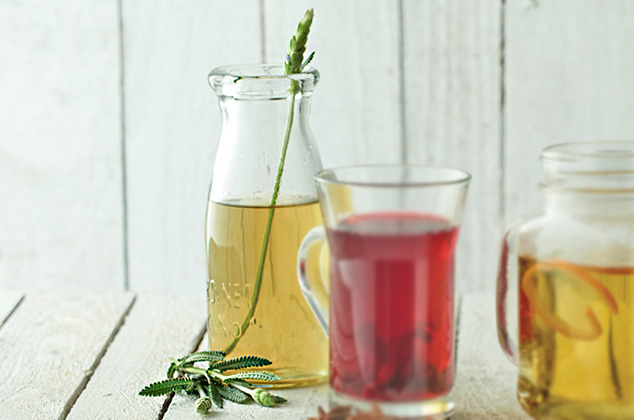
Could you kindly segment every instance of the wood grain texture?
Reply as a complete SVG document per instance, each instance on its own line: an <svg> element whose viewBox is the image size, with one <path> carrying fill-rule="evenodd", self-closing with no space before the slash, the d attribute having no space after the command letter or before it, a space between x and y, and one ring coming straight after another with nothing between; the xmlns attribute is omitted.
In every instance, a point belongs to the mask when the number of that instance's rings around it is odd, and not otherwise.
<svg viewBox="0 0 634 420"><path fill-rule="evenodd" d="M103 295L96 297L29 296L0 330L0 370L2 377L0 384L0 398L1 403L0 420L55 419L64 418L69 406L83 388L95 365L100 358L133 300L131 295Z"/></svg>
<svg viewBox="0 0 634 420"><path fill-rule="evenodd" d="M523 412L515 395L517 369L505 356L499 346L496 331L495 308L495 297L491 294L468 294L463 297L459 333L457 377L455 390L456 412L453 418L457 420L528 420L531 418Z"/></svg>
<svg viewBox="0 0 634 420"><path fill-rule="evenodd" d="M321 80L314 93L311 119L317 144L325 167L367 163L396 163L400 161L402 135L400 115L398 40L399 26L396 0L352 0L343 2L336 0L264 0L266 58L267 62L282 64L286 54L290 37L294 34L297 23L308 8L314 8L315 16L307 47L307 52L316 51L312 65L321 72Z"/></svg>
<svg viewBox="0 0 634 420"><path fill-rule="evenodd" d="M259 0L239 0L229 2L198 0L185 3L168 0L123 0L125 70L126 138L128 197L130 288L136 291L154 290L204 293L206 281L204 225L208 192L213 166L213 159L220 130L220 114L215 97L207 81L207 74L216 66L245 62L257 62L261 60Z"/></svg>
<svg viewBox="0 0 634 420"><path fill-rule="evenodd" d="M469 172L473 176L459 246L457 264L457 280L464 290L493 290L498 239L498 219L500 196L499 180L500 174L500 48L500 3L496 1L483 1L437 0L433 1L403 0L405 110L406 122L407 162L455 167Z"/></svg>
<svg viewBox="0 0 634 420"><path fill-rule="evenodd" d="M191 351L199 340L205 317L204 300L186 296L175 297L140 295L127 315L133 298L128 295L78 298L28 295L0 332L0 420L43 419L157 419L165 400L137 397L138 390L148 382L158 379L164 374L167 357ZM454 418L458 420L527 420L515 398L516 368L505 358L497 342L494 312L494 297L489 294L468 294L463 298L458 353L458 374L455 390L456 412ZM290 400L287 405L269 409L253 404L239 405L228 402L222 411L213 410L209 418L299 420L315 415L317 405L327 406L327 389L326 385L317 387L274 391ZM178 395L171 401L163 418L167 420L200 419L193 409L194 397ZM198 349L208 349L208 341L204 336ZM41 374L44 365L47 374Z"/></svg>
<svg viewBox="0 0 634 420"><path fill-rule="evenodd" d="M26 1L0 1L0 101L0 270L0 288L16 290L47 291L121 291L124 283L122 209L118 28L116 1L90 2L76 0Z"/></svg>
<svg viewBox="0 0 634 420"><path fill-rule="evenodd" d="M23 294L18 292L0 292L0 328L1 328L15 309L16 307L21 301L23 297Z"/></svg>
<svg viewBox="0 0 634 420"><path fill-rule="evenodd" d="M547 145L566 142L608 140L634 140L634 18L634 3L628 1L582 0L543 1L507 0L506 15L506 88L507 104L506 113L505 200L507 224L539 207L542 198L537 186L541 177L540 150Z"/></svg>
<svg viewBox="0 0 634 420"><path fill-rule="evenodd" d="M103 358L87 386L71 410L67 420L81 420L157 419L163 405L163 399L142 397L137 394L147 384L164 379L169 357L181 357L194 351L200 342L202 332L206 327L206 303L203 294L201 294L196 296L183 296L173 297L162 295L147 295L139 296L125 322Z"/></svg>

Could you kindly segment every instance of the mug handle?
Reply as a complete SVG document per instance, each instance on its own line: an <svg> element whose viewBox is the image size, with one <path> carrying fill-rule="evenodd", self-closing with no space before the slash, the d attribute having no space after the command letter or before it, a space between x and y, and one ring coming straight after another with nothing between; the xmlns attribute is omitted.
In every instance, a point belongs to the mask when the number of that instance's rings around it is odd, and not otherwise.
<svg viewBox="0 0 634 420"><path fill-rule="evenodd" d="M304 238L299 248L297 262L297 269L299 284L302 292L305 298L326 335L329 335L329 324L328 319L329 315L329 311L320 304L314 290L317 285L311 284L316 279L309 279L307 272L307 262L310 249L316 242L326 242L326 234L323 226L318 226L309 231ZM320 279L322 289L327 290L324 283L324 279Z"/></svg>
<svg viewBox="0 0 634 420"><path fill-rule="evenodd" d="M524 223L522 219L510 226L506 232L502 241L498 271L496 293L496 312L498 335L499 342L505 354L513 363L517 365L518 357L518 349L516 341L518 337L519 285L518 249L519 237L519 228Z"/></svg>

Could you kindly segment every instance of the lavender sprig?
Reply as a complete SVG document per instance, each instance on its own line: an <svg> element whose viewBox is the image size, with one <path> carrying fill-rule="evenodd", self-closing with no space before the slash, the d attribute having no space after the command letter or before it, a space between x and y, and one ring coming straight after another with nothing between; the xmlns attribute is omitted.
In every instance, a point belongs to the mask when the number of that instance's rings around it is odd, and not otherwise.
<svg viewBox="0 0 634 420"><path fill-rule="evenodd" d="M300 85L298 81L291 79L289 91L289 107L286 128L280 161L278 167L276 179L272 196L269 206L269 210L254 284L254 288L248 312L239 330L240 332L224 351L227 355L234 349L249 327L257 305L261 288L265 260L268 249L270 233L280 188L294 117L296 94L300 92ZM303 69L312 59L314 52L303 62L303 57L307 40L314 16L313 9L308 9L299 23L295 34L290 40L288 53L284 61L285 75L301 73Z"/></svg>
<svg viewBox="0 0 634 420"><path fill-rule="evenodd" d="M284 65L286 75L295 74L302 72L303 68L311 61L314 55L313 51L305 63L303 63L305 48L312 23L314 17L314 13L313 9L309 9L298 24L296 32L291 39L289 43L289 48ZM296 81L292 81L290 92L292 94L299 92L299 83Z"/></svg>
<svg viewBox="0 0 634 420"><path fill-rule="evenodd" d="M204 351L191 354L179 359L170 359L170 367L167 374L167 379L149 384L140 391L139 396L157 397L176 392L199 396L194 404L195 410L201 414L207 413L214 406L221 410L224 406L223 399L238 403L243 403L250 399L263 406L271 407L288 401L282 397L271 394L266 390L254 387L248 380L255 380L271 382L279 381L280 377L269 372L249 370L230 374L226 372L267 366L272 363L267 359L255 356L243 356L229 360L224 360L224 353L219 351ZM205 368L195 365L201 361L210 364Z"/></svg>

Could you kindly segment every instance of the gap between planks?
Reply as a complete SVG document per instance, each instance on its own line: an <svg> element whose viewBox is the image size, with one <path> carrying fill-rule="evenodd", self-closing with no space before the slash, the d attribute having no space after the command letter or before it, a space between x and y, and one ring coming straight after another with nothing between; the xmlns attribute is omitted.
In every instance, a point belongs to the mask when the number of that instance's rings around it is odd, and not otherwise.
<svg viewBox="0 0 634 420"><path fill-rule="evenodd" d="M20 293L14 292L5 292L0 295L0 330L15 312L24 300L25 295Z"/></svg>
<svg viewBox="0 0 634 420"><path fill-rule="evenodd" d="M500 0L500 23L499 46L499 64L500 68L499 79L499 92L500 96L499 109L499 124L498 143L499 147L498 164L498 178L497 183L499 204L498 202L498 209L496 232L497 238L502 237L505 221L505 211L506 213L504 193L505 189L506 145L506 0Z"/></svg>
<svg viewBox="0 0 634 420"><path fill-rule="evenodd" d="M100 363L103 357L114 340L116 336L125 322L125 320L133 308L136 301L137 297L133 296L132 300L124 312L101 350L97 355L91 367L87 372L75 391L66 403L62 412L58 419L61 420L65 420L69 414L77 400L89 382Z"/></svg>
<svg viewBox="0 0 634 420"><path fill-rule="evenodd" d="M120 122L121 174L122 214L123 261L124 277L124 291L130 291L129 266L129 249L128 214L127 170L126 147L126 118L125 95L125 45L123 15L123 0L117 0L117 18L119 42L118 41L119 55L119 90Z"/></svg>
<svg viewBox="0 0 634 420"><path fill-rule="evenodd" d="M195 340L192 346L189 350L189 353L192 353L199 349L204 337L206 337L207 325L205 325L201 330ZM166 398L164 402L160 412L157 420L162 420L167 412L173 400L175 393L170 393Z"/></svg>

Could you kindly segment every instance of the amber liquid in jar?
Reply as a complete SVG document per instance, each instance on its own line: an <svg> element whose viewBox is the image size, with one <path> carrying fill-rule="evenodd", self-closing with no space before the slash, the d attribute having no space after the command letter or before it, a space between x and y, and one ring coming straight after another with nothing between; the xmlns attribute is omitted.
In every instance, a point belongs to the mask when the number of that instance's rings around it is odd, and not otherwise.
<svg viewBox="0 0 634 420"><path fill-rule="evenodd" d="M520 343L518 395L521 405L535 418L544 419L609 420L634 419L634 267L598 267L577 265L562 261L538 261L523 255L520 259L520 306L519 323Z"/></svg>
<svg viewBox="0 0 634 420"><path fill-rule="evenodd" d="M299 245L310 229L322 223L318 202L275 207L259 298L254 315L248 328L228 357L236 357L242 355L255 355L267 358L274 363L265 369L282 377L281 381L269 384L275 387L301 386L323 382L327 379L328 365L327 337L319 325L300 290L296 270L296 262ZM241 332L240 328L249 310L269 209L265 206L259 207L209 202L207 222L208 254L208 325L210 349L225 350ZM319 276L319 247L315 246L316 258L309 258L316 264L307 268L310 276Z"/></svg>

